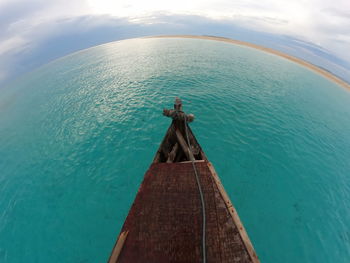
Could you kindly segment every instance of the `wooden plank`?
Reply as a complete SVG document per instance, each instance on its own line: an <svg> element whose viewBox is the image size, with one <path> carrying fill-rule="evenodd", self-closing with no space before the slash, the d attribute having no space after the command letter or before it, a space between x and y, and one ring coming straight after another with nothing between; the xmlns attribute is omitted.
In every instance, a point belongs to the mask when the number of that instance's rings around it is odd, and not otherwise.
<svg viewBox="0 0 350 263"><path fill-rule="evenodd" d="M169 138L172 137L173 131L174 133L173 129L174 129L173 125L174 124L170 125L163 139L157 152L153 161L153 163L157 163L161 161L161 152L163 152L163 145L167 145L165 144L169 143Z"/></svg>
<svg viewBox="0 0 350 263"><path fill-rule="evenodd" d="M174 160L176 156L176 154L178 150L178 143L174 143L176 144L174 145L172 150L171 151L168 156L167 163L171 163L175 161Z"/></svg>
<svg viewBox="0 0 350 263"><path fill-rule="evenodd" d="M116 263L117 261L124 244L125 241L129 232L130 231L123 231L120 235L112 252L110 258L108 262L111 263Z"/></svg>
<svg viewBox="0 0 350 263"><path fill-rule="evenodd" d="M194 160L193 162L195 163L201 163L206 161L204 160ZM193 161L184 161L182 162L179 163L193 163L191 162Z"/></svg>
<svg viewBox="0 0 350 263"><path fill-rule="evenodd" d="M165 158L166 160L168 157L168 153L169 155L170 149L166 146L168 146L167 144L163 144L160 149L161 149L161 152Z"/></svg>
<svg viewBox="0 0 350 263"><path fill-rule="evenodd" d="M160 162L160 153L158 150L153 161L153 163L157 163Z"/></svg>
<svg viewBox="0 0 350 263"><path fill-rule="evenodd" d="M240 219L236 210L233 205L222 184L213 166L209 161L208 163L208 167L220 193L224 201L227 208L231 215L234 222L238 229L240 235L244 243L250 257L253 263L258 263L260 262L255 251L246 231Z"/></svg>
<svg viewBox="0 0 350 263"><path fill-rule="evenodd" d="M176 131L176 136L178 140L179 143L188 159L189 160L195 160L195 159L191 151L190 151L186 142L180 131L177 128Z"/></svg>

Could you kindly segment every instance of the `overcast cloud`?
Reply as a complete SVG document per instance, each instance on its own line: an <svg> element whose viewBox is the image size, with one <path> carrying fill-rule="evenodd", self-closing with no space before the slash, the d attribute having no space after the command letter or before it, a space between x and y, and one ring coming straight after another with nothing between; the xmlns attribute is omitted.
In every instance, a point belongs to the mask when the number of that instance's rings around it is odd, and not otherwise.
<svg viewBox="0 0 350 263"><path fill-rule="evenodd" d="M99 0L56 0L52 1L38 0L0 0L0 82L8 81L21 74L51 60L74 51L110 41L146 35L167 34L202 34L226 36L267 46L301 57L330 70L349 81L350 59L350 0L306 0L284 1L279 0L241 1L221 0L217 1L207 0L184 0L170 1L148 0L121 0L117 1Z"/></svg>

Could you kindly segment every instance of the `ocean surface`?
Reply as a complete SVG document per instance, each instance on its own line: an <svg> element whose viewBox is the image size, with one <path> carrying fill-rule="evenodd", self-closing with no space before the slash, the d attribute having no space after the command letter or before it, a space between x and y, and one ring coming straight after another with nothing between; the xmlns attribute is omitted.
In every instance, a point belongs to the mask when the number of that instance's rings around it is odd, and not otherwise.
<svg viewBox="0 0 350 263"><path fill-rule="evenodd" d="M185 111L195 115L196 119L191 127L207 156L213 163L244 224L261 261L266 263L287 262L350 263L350 92L305 68L279 57L246 47L216 41L189 39L133 39L99 46L64 57L42 67L0 90L0 263L35 262L105 262L108 257L142 180L170 123L170 119L162 117L162 109L172 107L175 96L182 97Z"/></svg>

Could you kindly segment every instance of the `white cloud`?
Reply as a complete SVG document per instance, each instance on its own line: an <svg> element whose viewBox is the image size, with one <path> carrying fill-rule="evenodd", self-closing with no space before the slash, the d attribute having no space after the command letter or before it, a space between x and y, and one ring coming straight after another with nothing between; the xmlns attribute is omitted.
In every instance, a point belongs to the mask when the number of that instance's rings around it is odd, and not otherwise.
<svg viewBox="0 0 350 263"><path fill-rule="evenodd" d="M348 30L350 21L348 16L350 12L350 0L337 0L335 5L334 0L297 0L293 1L271 0L262 0L258 1L250 0L178 0L174 1L164 0L79 0L75 1L67 0L56 0L52 1L38 0L0 0L0 24L2 21L1 16L7 17L7 30L16 34L21 34L19 29L13 30L14 25L20 21L27 25L32 26L59 18L93 14L97 15L106 14L113 16L127 18L131 20L140 22L140 18L149 17L155 13L169 13L174 14L197 15L215 19L230 19L246 27L276 33L296 36L326 46L335 38L340 39L350 44L342 31ZM322 29L327 27L327 32Z"/></svg>
<svg viewBox="0 0 350 263"><path fill-rule="evenodd" d="M177 14L198 15L216 19L232 20L239 24L251 29L289 35L298 37L304 40L313 42L331 50L338 55L343 55L345 50L350 47L350 42L348 39L350 24L350 0L297 0L293 1L273 0L262 0L258 1L252 0L178 0L174 1L162 0L121 0L117 1L111 0L87 0L87 7L91 13L98 14L107 14L120 17L125 17L140 21L140 17L148 17L152 14L157 12ZM333 40L342 42L333 44ZM350 53L346 58L350 61Z"/></svg>
<svg viewBox="0 0 350 263"><path fill-rule="evenodd" d="M14 36L14 37L7 39L1 42L0 43L0 56L10 52L16 53L21 51L25 49L25 48L28 43L26 40L18 36Z"/></svg>

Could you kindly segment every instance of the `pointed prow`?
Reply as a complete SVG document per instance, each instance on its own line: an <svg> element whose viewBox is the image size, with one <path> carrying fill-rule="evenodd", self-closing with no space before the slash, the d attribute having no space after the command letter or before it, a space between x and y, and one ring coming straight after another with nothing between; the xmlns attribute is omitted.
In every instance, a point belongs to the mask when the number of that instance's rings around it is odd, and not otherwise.
<svg viewBox="0 0 350 263"><path fill-rule="evenodd" d="M206 160L205 155L193 134L188 124L189 123L194 121L194 115L185 113L182 108L182 102L180 98L176 97L174 105L174 109L163 109L163 115L172 118L172 123L169 128L158 150L153 162L155 163L164 162L169 163L178 162L182 162Z"/></svg>
<svg viewBox="0 0 350 263"><path fill-rule="evenodd" d="M163 115L169 117L170 117L174 120L183 121L189 123L193 121L194 121L194 115L192 114L188 114L188 115L182 111L182 102L180 98L176 97L174 107L174 109L164 109L163 111Z"/></svg>

